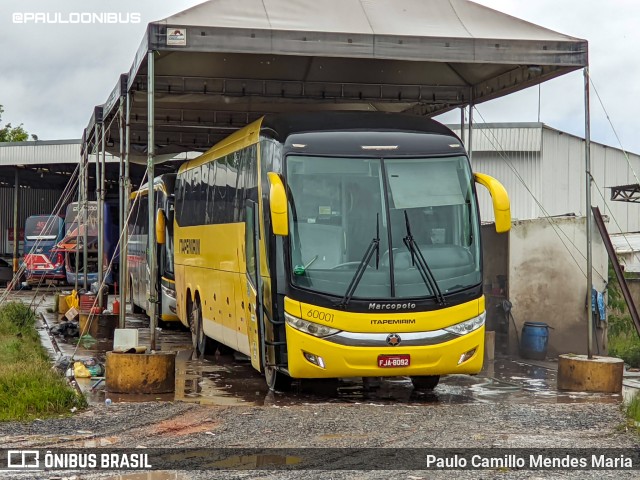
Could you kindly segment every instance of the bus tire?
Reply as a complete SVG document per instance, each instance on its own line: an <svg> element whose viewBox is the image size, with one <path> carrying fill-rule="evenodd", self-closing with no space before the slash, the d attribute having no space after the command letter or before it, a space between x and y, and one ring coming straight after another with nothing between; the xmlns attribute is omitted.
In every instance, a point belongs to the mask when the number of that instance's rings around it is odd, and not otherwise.
<svg viewBox="0 0 640 480"><path fill-rule="evenodd" d="M129 286L129 299L131 306L131 312L134 314L139 314L143 313L143 312L142 308L138 306L134 303L133 288L133 282L131 279Z"/></svg>
<svg viewBox="0 0 640 480"><path fill-rule="evenodd" d="M411 380L415 389L420 390L433 390L438 384L440 379L440 375L433 375L431 376L412 376Z"/></svg>
<svg viewBox="0 0 640 480"><path fill-rule="evenodd" d="M216 342L205 335L203 327L202 309L199 297L197 294L194 302L189 302L189 320L193 347L196 358L201 359L207 354L211 354L215 353Z"/></svg>
<svg viewBox="0 0 640 480"><path fill-rule="evenodd" d="M272 391L277 391L286 392L291 389L293 379L290 376L279 371L274 367L269 366L265 366L265 377L268 388Z"/></svg>
<svg viewBox="0 0 640 480"><path fill-rule="evenodd" d="M234 349L228 346L221 343L218 343L217 348L220 355L232 355L236 352L235 351Z"/></svg>

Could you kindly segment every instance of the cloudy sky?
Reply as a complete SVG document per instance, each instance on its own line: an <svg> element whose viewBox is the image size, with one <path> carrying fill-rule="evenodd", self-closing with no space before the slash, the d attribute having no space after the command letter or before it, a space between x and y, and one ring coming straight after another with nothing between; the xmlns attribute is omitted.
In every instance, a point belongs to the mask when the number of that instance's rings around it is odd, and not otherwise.
<svg viewBox="0 0 640 480"><path fill-rule="evenodd" d="M93 106L104 102L116 83L119 74L129 69L148 22L163 18L201 2L201 0L114 0L107 1L65 0L1 0L0 5L0 103L6 109L1 122L23 123L26 129L44 139L79 138L90 117ZM589 41L592 80L625 149L640 153L640 137L637 133L637 113L640 106L640 58L637 51L640 40L640 2L632 0L478 0L481 4L557 31ZM582 71L545 83L540 90L541 97L540 119L551 126L579 135L584 133ZM505 98L482 104L478 108L486 122L536 121L538 117L538 86ZM125 20L135 21L133 14L139 14L140 22L114 25L39 25L14 23L14 15L26 12L60 12L67 15L72 12L120 12ZM592 136L594 140L617 147L618 142L594 91L592 97ZM459 121L457 114L443 117L444 121Z"/></svg>

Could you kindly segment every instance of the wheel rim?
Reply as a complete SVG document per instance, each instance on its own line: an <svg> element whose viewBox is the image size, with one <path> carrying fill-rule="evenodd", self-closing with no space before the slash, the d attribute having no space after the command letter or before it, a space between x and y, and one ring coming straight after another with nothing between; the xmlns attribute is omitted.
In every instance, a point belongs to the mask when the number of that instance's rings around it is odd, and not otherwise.
<svg viewBox="0 0 640 480"><path fill-rule="evenodd" d="M265 379L268 387L272 390L276 387L275 386L276 372L274 367L271 367L265 366Z"/></svg>
<svg viewBox="0 0 640 480"><path fill-rule="evenodd" d="M201 311L198 304L196 311L197 311L197 337L198 349L200 357L203 357L205 353L205 341L206 341L202 322L202 318L200 314Z"/></svg>
<svg viewBox="0 0 640 480"><path fill-rule="evenodd" d="M191 306L189 318L189 323L192 339L192 346L196 354L199 354L198 349L199 345L198 339L199 331L198 333L197 312L197 308L196 304L192 304Z"/></svg>
<svg viewBox="0 0 640 480"><path fill-rule="evenodd" d="M198 358L203 358L205 351L205 344L206 340L202 323L201 310L200 304L197 299L192 308L192 312L190 324L191 324L192 340L194 350Z"/></svg>

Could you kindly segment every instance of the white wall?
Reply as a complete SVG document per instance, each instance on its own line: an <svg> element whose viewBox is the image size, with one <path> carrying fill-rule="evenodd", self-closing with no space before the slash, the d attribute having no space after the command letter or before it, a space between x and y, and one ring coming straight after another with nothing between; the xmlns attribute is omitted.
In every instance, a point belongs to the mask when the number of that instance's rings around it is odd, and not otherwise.
<svg viewBox="0 0 640 480"><path fill-rule="evenodd" d="M586 211L585 190L585 160L584 139L535 123L478 125L474 129L472 167L475 172L481 172L493 176L502 182L510 195L513 219L522 220L570 214L584 216ZM602 213L611 219L607 226L609 233L630 232L640 231L640 204L610 201L611 187L640 183L640 156L618 149L591 142L591 157L593 182L592 191L592 205L599 206ZM491 222L494 218L489 195L479 186L480 213L483 220ZM454 126L453 131L459 134L460 129Z"/></svg>
<svg viewBox="0 0 640 480"><path fill-rule="evenodd" d="M513 313L520 333L525 321L545 322L553 328L550 332L549 355L554 356L560 353L587 353L587 312L585 307L587 298L586 269L586 239L585 218L564 217L555 219L552 226L547 219L540 219L514 222L510 233L509 254L509 297L513 304ZM593 283L595 288L602 291L606 286L608 261L605 248L595 225L593 225ZM514 338L511 344L517 344Z"/></svg>

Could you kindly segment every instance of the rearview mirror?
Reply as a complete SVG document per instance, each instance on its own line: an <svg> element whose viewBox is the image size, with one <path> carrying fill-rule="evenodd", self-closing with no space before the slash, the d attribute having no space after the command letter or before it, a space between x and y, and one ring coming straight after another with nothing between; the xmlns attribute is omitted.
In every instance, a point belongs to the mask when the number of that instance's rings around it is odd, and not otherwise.
<svg viewBox="0 0 640 480"><path fill-rule="evenodd" d="M157 244L161 245L166 243L166 219L165 214L163 209L158 209L156 216L155 227L156 236L156 240Z"/></svg>
<svg viewBox="0 0 640 480"><path fill-rule="evenodd" d="M489 192L492 198L495 220L495 228L497 233L503 233L509 231L511 226L510 202L506 190L500 182L494 178L486 174L476 173L474 176L476 182L484 186Z"/></svg>
<svg viewBox="0 0 640 480"><path fill-rule="evenodd" d="M284 236L288 236L288 206L285 187L279 175L274 172L268 172L268 177L270 185L270 190L269 194L270 202L270 210L272 227L274 235Z"/></svg>

